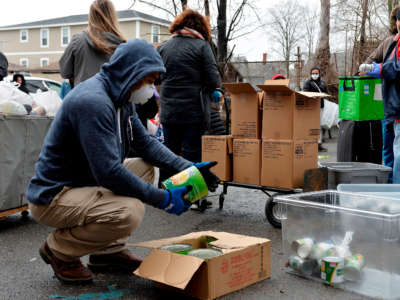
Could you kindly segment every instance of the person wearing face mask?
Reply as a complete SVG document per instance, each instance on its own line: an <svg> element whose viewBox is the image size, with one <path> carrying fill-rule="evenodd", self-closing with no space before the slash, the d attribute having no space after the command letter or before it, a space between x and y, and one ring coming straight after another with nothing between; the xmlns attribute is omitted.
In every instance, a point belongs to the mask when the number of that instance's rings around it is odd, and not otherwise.
<svg viewBox="0 0 400 300"><path fill-rule="evenodd" d="M153 94L154 81L165 69L161 58L152 45L144 40L136 39L119 45L108 63L103 64L99 73L78 85L67 94L50 127L35 167L35 172L27 187L26 195L32 215L40 223L54 228L40 248L39 253L42 259L51 266L57 278L64 282L87 282L92 280L92 272L106 272L113 269L124 270L130 273L140 265L141 260L132 255L125 247L130 235L138 228L144 216L145 208L144 203L148 204L172 214L179 215L187 211L191 205L183 199L191 187L176 188L165 190L156 187L156 167L163 167L175 173L194 165L200 170L210 191L214 191L218 184L218 179L209 169L215 164L210 162L195 164L175 154L149 135L139 120L133 104L144 105ZM129 159L125 159L132 147L140 157ZM90 255L88 267L83 265L79 257Z"/></svg>
<svg viewBox="0 0 400 300"><path fill-rule="evenodd" d="M327 85L326 85L325 81L321 79L320 74L321 73L319 68L317 67L313 67L310 72L311 77L307 80L306 80L303 86L303 90L308 92L327 93L328 93ZM321 129L320 139L319 137L318 144L318 151L321 152L327 152L326 148L322 146L322 131ZM324 99L321 99L321 111L324 107Z"/></svg>

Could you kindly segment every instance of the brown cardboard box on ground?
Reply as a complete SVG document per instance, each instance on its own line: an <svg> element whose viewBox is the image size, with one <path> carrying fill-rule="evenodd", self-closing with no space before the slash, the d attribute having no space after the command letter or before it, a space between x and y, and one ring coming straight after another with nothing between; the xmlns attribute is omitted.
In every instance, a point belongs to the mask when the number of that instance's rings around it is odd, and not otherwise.
<svg viewBox="0 0 400 300"><path fill-rule="evenodd" d="M202 136L202 161L216 161L219 163L214 167L210 170L218 176L220 180L227 181L232 181L232 160L231 156L233 151L233 147L232 143L233 141L231 136Z"/></svg>
<svg viewBox="0 0 400 300"><path fill-rule="evenodd" d="M224 86L230 94L231 100L231 133L234 138L248 138L259 139L261 135L261 120L259 106L259 95L250 83L224 83Z"/></svg>
<svg viewBox="0 0 400 300"><path fill-rule="evenodd" d="M261 158L260 152L261 148L261 140L251 139L233 139L233 181L239 183L247 184L260 185Z"/></svg>
<svg viewBox="0 0 400 300"><path fill-rule="evenodd" d="M222 232L203 231L205 232L196 232L181 236L159 240L139 243L135 246L153 248L150 254L145 258L140 266L133 274L162 284L161 286L186 295L200 299L213 299L240 289L270 277L270 240L266 239ZM191 244L195 249L206 247L206 241L211 237L215 240L208 243L209 247L220 249L224 254L205 261L199 258L157 249L164 245L180 243Z"/></svg>
<svg viewBox="0 0 400 300"><path fill-rule="evenodd" d="M318 151L317 140L262 140L262 157L261 180L261 185L265 186L290 189L303 187L304 171L308 169L317 168L318 160Z"/></svg>
<svg viewBox="0 0 400 300"><path fill-rule="evenodd" d="M263 91L263 109L262 132L262 139L318 139L320 134L320 98L330 96L322 93L300 92L293 91L289 86L289 80L267 80L264 85L258 85Z"/></svg>

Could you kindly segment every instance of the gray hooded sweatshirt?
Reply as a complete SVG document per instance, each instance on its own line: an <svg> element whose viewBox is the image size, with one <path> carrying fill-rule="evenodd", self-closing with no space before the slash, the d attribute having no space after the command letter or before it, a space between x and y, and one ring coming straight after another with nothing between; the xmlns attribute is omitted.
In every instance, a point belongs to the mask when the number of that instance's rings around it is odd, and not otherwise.
<svg viewBox="0 0 400 300"><path fill-rule="evenodd" d="M59 62L61 76L66 79L74 78L74 86L98 73L103 63L108 62L110 58L109 54L103 52L96 48L87 31L82 31L81 33L74 35ZM109 49L115 50L119 44L123 42L119 37L111 33L105 32L104 35L109 43Z"/></svg>

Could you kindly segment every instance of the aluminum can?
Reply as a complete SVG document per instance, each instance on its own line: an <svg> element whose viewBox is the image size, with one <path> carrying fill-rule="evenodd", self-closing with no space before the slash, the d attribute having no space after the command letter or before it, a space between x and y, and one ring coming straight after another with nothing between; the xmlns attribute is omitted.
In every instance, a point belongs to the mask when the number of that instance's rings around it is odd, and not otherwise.
<svg viewBox="0 0 400 300"><path fill-rule="evenodd" d="M293 255L289 257L288 265L292 268L292 269L301 273L304 275L309 276L312 274L313 270L315 267L316 262L314 260L310 260L304 259L296 255Z"/></svg>
<svg viewBox="0 0 400 300"><path fill-rule="evenodd" d="M189 251L187 255L193 256L206 260L208 260L221 255L223 254L222 251L216 249L206 248L200 248L202 249L197 249Z"/></svg>
<svg viewBox="0 0 400 300"><path fill-rule="evenodd" d="M166 189L181 187L192 186L192 190L187 194L187 198L186 200L190 202L194 202L203 198L208 195L208 188L203 177L198 169L194 166L192 166L171 177L166 180L162 182L162 187Z"/></svg>
<svg viewBox="0 0 400 300"><path fill-rule="evenodd" d="M365 263L363 255L359 254L354 255L346 258L345 261L345 265L343 269L343 276L345 280L354 281L359 281L361 277L361 273L363 266L364 268Z"/></svg>
<svg viewBox="0 0 400 300"><path fill-rule="evenodd" d="M321 279L330 284L334 284L343 282L344 280L343 276L344 258L333 256L323 257L321 264Z"/></svg>
<svg viewBox="0 0 400 300"><path fill-rule="evenodd" d="M172 252L179 254L186 254L193 249L193 246L190 244L169 244L167 245L162 246L158 249L163 250L164 250Z"/></svg>
<svg viewBox="0 0 400 300"><path fill-rule="evenodd" d="M312 239L310 238L302 238L304 239L300 239L293 241L291 246L292 250L296 252L299 257L304 258L308 257L310 254L312 250L314 243Z"/></svg>

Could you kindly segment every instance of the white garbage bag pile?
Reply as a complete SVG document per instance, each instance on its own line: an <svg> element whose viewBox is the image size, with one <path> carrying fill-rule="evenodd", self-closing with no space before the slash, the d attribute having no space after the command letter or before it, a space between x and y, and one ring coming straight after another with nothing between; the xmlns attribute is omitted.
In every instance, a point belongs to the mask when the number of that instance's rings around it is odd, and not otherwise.
<svg viewBox="0 0 400 300"><path fill-rule="evenodd" d="M27 94L18 89L18 86L13 83L4 81L0 81L0 113L18 115L28 115L26 114L45 116L54 116L61 105L62 101L56 92L52 90L45 92L39 92L35 94Z"/></svg>
<svg viewBox="0 0 400 300"><path fill-rule="evenodd" d="M335 103L325 99L324 104L324 108L322 109L321 118L321 127L326 128L324 129L329 129L334 126L337 126L339 122L338 111L338 105Z"/></svg>

